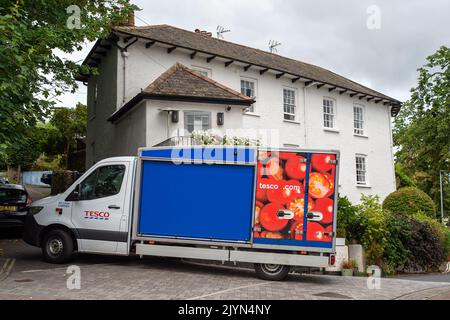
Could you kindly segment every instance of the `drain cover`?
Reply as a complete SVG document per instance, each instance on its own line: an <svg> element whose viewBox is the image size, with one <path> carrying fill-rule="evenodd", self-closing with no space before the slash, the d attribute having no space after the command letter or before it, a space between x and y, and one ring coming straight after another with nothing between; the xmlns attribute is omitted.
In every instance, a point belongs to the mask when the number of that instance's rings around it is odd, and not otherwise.
<svg viewBox="0 0 450 320"><path fill-rule="evenodd" d="M333 292L321 292L323 293L313 294L315 296L324 297L340 299L352 299L351 297L337 293Z"/></svg>
<svg viewBox="0 0 450 320"><path fill-rule="evenodd" d="M15 282L24 283L28 282L32 282L35 280L29 279L16 279L14 280Z"/></svg>

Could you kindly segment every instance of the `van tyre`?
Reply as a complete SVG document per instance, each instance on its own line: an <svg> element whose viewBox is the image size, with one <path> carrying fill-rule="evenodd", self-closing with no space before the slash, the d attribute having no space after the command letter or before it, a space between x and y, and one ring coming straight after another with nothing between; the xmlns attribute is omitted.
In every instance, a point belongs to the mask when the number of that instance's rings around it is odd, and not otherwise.
<svg viewBox="0 0 450 320"><path fill-rule="evenodd" d="M71 236L67 231L61 230L51 230L44 235L42 243L42 249L44 260L51 263L60 264L68 262L71 258L74 250L74 245L73 240Z"/></svg>
<svg viewBox="0 0 450 320"><path fill-rule="evenodd" d="M272 264L255 264L254 266L256 274L258 277L264 280L275 281L280 281L285 279L289 273L291 269L291 266Z"/></svg>

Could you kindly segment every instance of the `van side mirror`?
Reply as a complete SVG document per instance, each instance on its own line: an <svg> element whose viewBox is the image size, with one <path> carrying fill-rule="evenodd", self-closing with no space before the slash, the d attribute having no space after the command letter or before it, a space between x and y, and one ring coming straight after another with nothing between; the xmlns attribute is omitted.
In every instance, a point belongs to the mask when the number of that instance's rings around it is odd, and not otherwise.
<svg viewBox="0 0 450 320"><path fill-rule="evenodd" d="M66 201L79 201L80 199L80 193L79 188L80 190L80 185L77 185L75 188L69 195L65 200Z"/></svg>

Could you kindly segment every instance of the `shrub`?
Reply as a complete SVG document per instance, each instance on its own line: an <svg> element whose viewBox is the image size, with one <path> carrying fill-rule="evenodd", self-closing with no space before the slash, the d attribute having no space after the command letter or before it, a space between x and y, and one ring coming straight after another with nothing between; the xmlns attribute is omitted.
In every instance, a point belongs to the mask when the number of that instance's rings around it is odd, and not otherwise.
<svg viewBox="0 0 450 320"><path fill-rule="evenodd" d="M427 194L420 190L416 188L412 187L406 187L392 193L384 200L383 205L383 209L388 210L396 214L413 215L418 212L422 212L430 217L436 217L436 209L435 205L433 201Z"/></svg>
<svg viewBox="0 0 450 320"><path fill-rule="evenodd" d="M403 270L407 262L410 257L410 253L406 245L411 236L411 226L410 217L402 214L394 214L388 211L385 211L386 227L388 234L388 238L386 242L383 254L383 269L385 273L390 274Z"/></svg>
<svg viewBox="0 0 450 320"><path fill-rule="evenodd" d="M347 259L349 260L344 260L341 265L341 268L344 269L357 269L358 267L358 262L352 259Z"/></svg>
<svg viewBox="0 0 450 320"><path fill-rule="evenodd" d="M348 241L357 240L359 241L361 233L361 229L359 221L359 217L357 214L357 207L350 202L347 197L340 197L339 195L338 200L337 225L337 229L340 230L340 235L345 237Z"/></svg>
<svg viewBox="0 0 450 320"><path fill-rule="evenodd" d="M443 229L445 238L444 247L444 251L446 258L447 256L447 261L450 261L450 230L448 227L444 227Z"/></svg>
<svg viewBox="0 0 450 320"><path fill-rule="evenodd" d="M444 234L440 225L436 225L432 219L423 215L417 215L411 218L411 235L406 244L406 246L410 254L409 258L406 264L406 269L417 271L430 271L437 270L442 262L444 262L446 258L445 249L445 239Z"/></svg>
<svg viewBox="0 0 450 320"><path fill-rule="evenodd" d="M382 209L378 196L368 196L362 195L361 202L357 207L361 234L360 235L360 241L365 250L367 262L369 264L383 265L383 258L384 250L388 240L389 236L386 222L385 213Z"/></svg>
<svg viewBox="0 0 450 320"><path fill-rule="evenodd" d="M414 214L384 210L380 204L377 196L366 196L362 195L360 204L356 206L351 204L347 198L339 198L338 207L338 227L346 230L348 240L356 240L364 247L367 264L375 264L381 267L384 273L389 274L405 270L428 271L437 269L441 263L445 261L450 252L450 232L448 228L442 226L438 221L419 211Z"/></svg>

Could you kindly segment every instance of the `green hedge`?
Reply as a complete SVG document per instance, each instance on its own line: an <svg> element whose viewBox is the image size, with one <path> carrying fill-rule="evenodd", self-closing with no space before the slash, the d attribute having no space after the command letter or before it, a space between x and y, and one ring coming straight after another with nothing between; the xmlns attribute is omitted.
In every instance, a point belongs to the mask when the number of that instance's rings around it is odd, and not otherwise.
<svg viewBox="0 0 450 320"><path fill-rule="evenodd" d="M356 241L364 247L367 265L375 264L381 267L386 274L391 274L402 271L434 271L445 261L450 251L450 232L448 228L444 227L436 220L420 212L414 214L385 210L380 203L377 196L363 196L359 205L354 205L346 198L339 198L338 205L338 216L337 227L341 230L346 230L341 234L345 234L348 241Z"/></svg>
<svg viewBox="0 0 450 320"><path fill-rule="evenodd" d="M383 202L382 206L384 210L388 210L396 214L413 215L418 212L422 212L428 216L434 218L436 217L436 209L435 205L433 201L427 194L420 190L414 187L406 187L400 189L397 191L390 194Z"/></svg>

